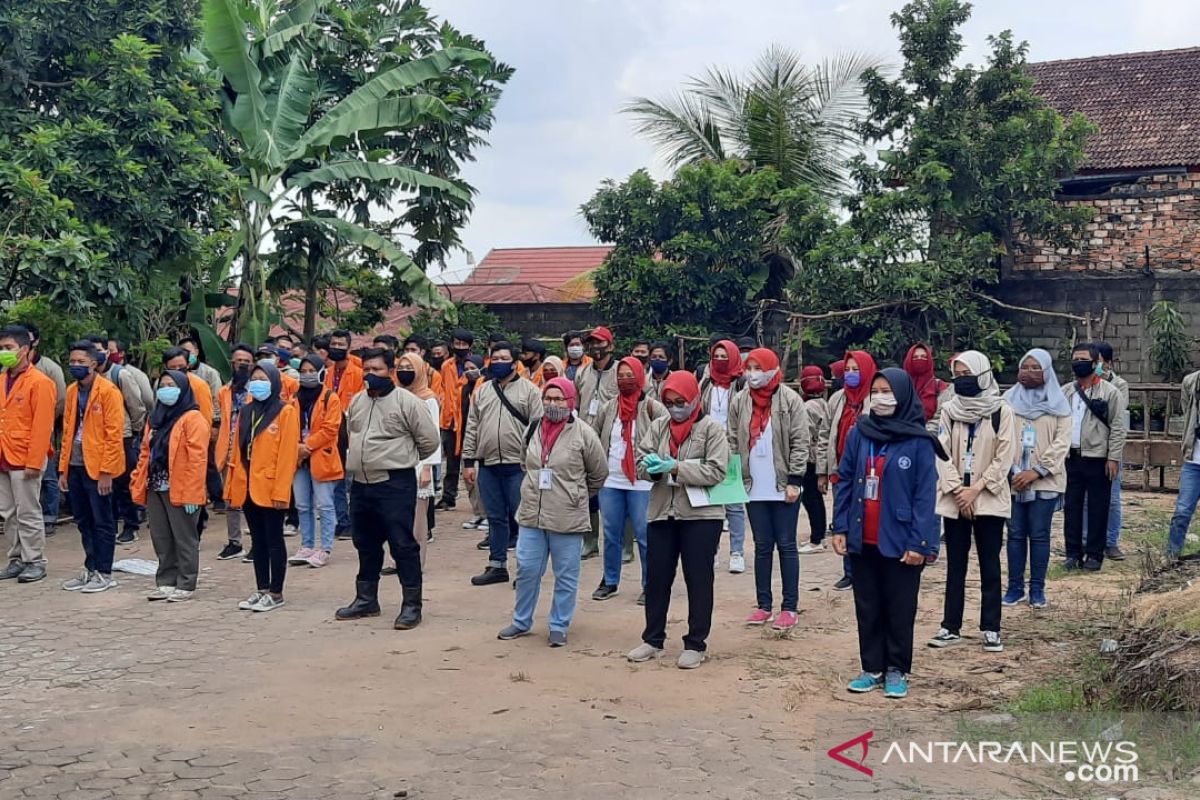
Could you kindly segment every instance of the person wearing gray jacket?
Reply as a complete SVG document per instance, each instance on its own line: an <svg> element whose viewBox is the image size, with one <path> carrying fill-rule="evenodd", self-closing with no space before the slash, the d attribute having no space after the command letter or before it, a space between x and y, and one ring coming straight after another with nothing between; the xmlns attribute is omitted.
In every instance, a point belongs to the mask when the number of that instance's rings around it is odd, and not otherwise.
<svg viewBox="0 0 1200 800"><path fill-rule="evenodd" d="M489 521L488 531L490 544L489 562L483 573L472 577L472 585L508 584L507 550L515 546L519 531L516 516L520 501L525 449L525 434L531 421L541 417L543 412L540 393L536 385L516 372L517 347L507 342L496 342L491 346L488 380L475 388L466 424L462 452L464 481L470 486L478 484Z"/></svg>
<svg viewBox="0 0 1200 800"><path fill-rule="evenodd" d="M809 541L801 546L798 551L800 555L820 553L825 551L824 541L827 530L828 518L824 495L819 482L819 471L826 462L830 413L829 404L826 398L826 383L823 369L816 365L809 365L802 369L800 384L809 423L810 433L808 451L808 462L804 478L801 500L807 516L810 530Z"/></svg>
<svg viewBox="0 0 1200 800"><path fill-rule="evenodd" d="M117 544L128 544L136 541L144 510L133 501L130 488L130 478L138 460L140 445L147 420L155 404L153 391L146 374L124 361L125 351L122 343L117 340L94 336L89 338L105 358L99 364L100 373L115 384L122 392L126 413L125 425L123 434L126 457L126 470L114 483L113 495L116 515L124 523L116 539Z"/></svg>
<svg viewBox="0 0 1200 800"><path fill-rule="evenodd" d="M664 381L662 399L669 416L654 421L639 440L638 476L653 481L649 514L645 614L647 623L642 636L643 643L626 655L630 662L646 662L663 655L671 593L677 567L681 562L688 596L688 630L677 666L682 669L695 669L705 661L706 642L712 624L714 564L726 508L708 502L707 491L724 481L731 453L724 425L702 412L698 382L691 372L677 371Z"/></svg>
<svg viewBox="0 0 1200 800"><path fill-rule="evenodd" d="M554 594L549 616L549 646L564 647L576 604L580 572L583 535L590 529L588 502L600 489L609 473L605 453L593 428L574 416L577 393L573 382L562 376L550 380L542 390L544 417L531 422L526 438L520 508L516 515L521 528L516 550L517 584L512 623L497 634L500 640L510 640L530 633L542 581L549 559L554 563Z"/></svg>
<svg viewBox="0 0 1200 800"><path fill-rule="evenodd" d="M1186 542L1188 530L1200 499L1200 449L1196 446L1200 439L1196 434L1200 424L1200 371L1195 371L1184 377L1182 384L1181 407L1184 415L1183 438L1181 445L1181 468L1177 500L1171 520L1167 547L1169 557L1176 558L1181 554Z"/></svg>

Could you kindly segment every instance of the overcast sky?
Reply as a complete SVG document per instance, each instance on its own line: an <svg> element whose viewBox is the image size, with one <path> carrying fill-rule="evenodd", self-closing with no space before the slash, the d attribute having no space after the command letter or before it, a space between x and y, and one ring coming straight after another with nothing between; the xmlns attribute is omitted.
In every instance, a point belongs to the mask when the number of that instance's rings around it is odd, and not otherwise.
<svg viewBox="0 0 1200 800"><path fill-rule="evenodd" d="M490 142L464 175L479 191L475 212L462 240L478 261L493 247L594 244L577 210L606 178L622 179L640 167L649 167L657 177L667 176L650 145L633 134L632 120L618 112L623 102L634 95L663 96L712 64L743 72L769 44L779 43L795 49L813 62L851 49L899 62L895 33L888 16L904 4L900 0L484 0L426 0L431 8L460 28L484 39L495 56L517 69L499 103ZM1030 61L1200 45L1200 0L979 0L964 31L967 61L980 63L987 51L986 36L1007 29L1030 44ZM463 279L467 258L461 253L452 260L448 283Z"/></svg>

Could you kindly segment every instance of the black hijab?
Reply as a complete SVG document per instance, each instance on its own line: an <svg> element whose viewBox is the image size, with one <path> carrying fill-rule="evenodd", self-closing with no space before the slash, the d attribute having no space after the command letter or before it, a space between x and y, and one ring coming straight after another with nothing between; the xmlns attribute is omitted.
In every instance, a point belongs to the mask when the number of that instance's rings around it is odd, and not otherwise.
<svg viewBox="0 0 1200 800"><path fill-rule="evenodd" d="M167 370L164 374L170 377L180 390L179 398L173 406L157 402L149 418L148 423L151 429L150 450L150 467L165 470L169 470L169 444L171 432L177 421L187 412L199 408L186 373L178 370Z"/></svg>
<svg viewBox="0 0 1200 800"><path fill-rule="evenodd" d="M269 426L278 416L284 406L281 397L282 383L279 370L272 361L265 359L258 362L254 369L262 370L266 374L271 387L271 396L265 401L254 400L241 411L238 421L238 444L245 467L249 469L251 443L261 430Z"/></svg>
<svg viewBox="0 0 1200 800"><path fill-rule="evenodd" d="M324 385L320 384L310 387L300 386L296 393L302 415L306 418L310 415L313 407L324 389ZM302 360L313 365L319 374L324 367L324 361L319 354L311 353Z"/></svg>
<svg viewBox="0 0 1200 800"><path fill-rule="evenodd" d="M897 401L896 413L890 417L879 417L873 411L868 415L860 416L856 423L859 433L874 442L887 443L923 437L931 441L940 460L949 460L938 438L928 431L925 425L924 407L916 393L911 377L903 370L895 367L882 370L876 375L887 380Z"/></svg>

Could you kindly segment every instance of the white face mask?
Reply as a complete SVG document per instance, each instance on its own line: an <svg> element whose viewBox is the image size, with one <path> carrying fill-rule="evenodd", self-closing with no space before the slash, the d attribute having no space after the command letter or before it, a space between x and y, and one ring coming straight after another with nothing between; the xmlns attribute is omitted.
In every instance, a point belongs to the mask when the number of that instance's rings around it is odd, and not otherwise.
<svg viewBox="0 0 1200 800"><path fill-rule="evenodd" d="M573 360L577 360L583 357L584 351L584 346L572 346L567 348L567 355Z"/></svg>
<svg viewBox="0 0 1200 800"><path fill-rule="evenodd" d="M769 371L753 370L746 372L746 381L748 386L753 389L759 389L768 385L774 378L779 369L774 369Z"/></svg>
<svg viewBox="0 0 1200 800"><path fill-rule="evenodd" d="M897 400L893 394L878 394L871 397L871 412L877 416L882 417L893 417L897 408Z"/></svg>

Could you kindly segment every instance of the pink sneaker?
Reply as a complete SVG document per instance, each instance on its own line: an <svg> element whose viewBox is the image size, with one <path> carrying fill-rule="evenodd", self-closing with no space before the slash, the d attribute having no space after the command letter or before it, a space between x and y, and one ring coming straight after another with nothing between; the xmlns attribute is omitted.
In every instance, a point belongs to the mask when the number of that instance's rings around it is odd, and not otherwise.
<svg viewBox="0 0 1200 800"><path fill-rule="evenodd" d="M774 630L782 632L788 631L795 627L798 621L797 616L794 612L785 610L780 613L776 619L773 626Z"/></svg>
<svg viewBox="0 0 1200 800"><path fill-rule="evenodd" d="M774 618L770 611L760 609L756 609L746 620L746 625L763 625L770 622Z"/></svg>
<svg viewBox="0 0 1200 800"><path fill-rule="evenodd" d="M306 562L313 568L317 568L325 566L329 562L330 556L330 552L322 550L316 550Z"/></svg>
<svg viewBox="0 0 1200 800"><path fill-rule="evenodd" d="M298 565L308 563L309 559L317 552L310 548L305 547L301 547L295 554L288 559L288 563L292 565Z"/></svg>

